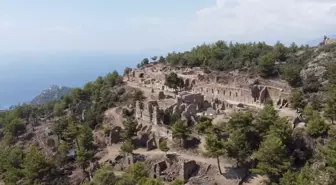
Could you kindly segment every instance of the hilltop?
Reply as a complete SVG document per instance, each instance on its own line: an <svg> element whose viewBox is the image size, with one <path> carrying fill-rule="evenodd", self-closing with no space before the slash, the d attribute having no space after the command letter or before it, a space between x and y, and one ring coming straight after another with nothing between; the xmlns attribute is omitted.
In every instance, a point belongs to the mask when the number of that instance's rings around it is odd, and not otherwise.
<svg viewBox="0 0 336 185"><path fill-rule="evenodd" d="M75 88L58 100L41 106L29 105L19 106L8 112L0 113L0 136L1 142L0 161L1 178L7 184L28 184L32 183L49 184L123 184L138 185L189 184L250 185L263 184L296 185L335 184L335 146L336 92L336 44L326 43L316 47L290 45L288 48L279 42L273 46L262 43L252 43L242 44L219 41L213 44L197 46L190 51L169 53L167 57L151 57L152 62L147 58L143 59L136 68L126 68L123 75L113 72L88 83L82 88Z"/></svg>

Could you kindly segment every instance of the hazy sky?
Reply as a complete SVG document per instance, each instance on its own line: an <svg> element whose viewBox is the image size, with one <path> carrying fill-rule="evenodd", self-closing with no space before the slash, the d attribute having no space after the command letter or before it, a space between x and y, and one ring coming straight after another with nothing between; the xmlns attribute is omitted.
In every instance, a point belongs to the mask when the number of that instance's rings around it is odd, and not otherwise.
<svg viewBox="0 0 336 185"><path fill-rule="evenodd" d="M336 0L206 0L0 0L0 52L14 52L23 51L27 52L64 51L70 52L77 51L129 52L150 51L168 51L175 49L190 47L196 43L209 42L217 40L250 41L261 41L273 42L280 40L286 43L293 41L300 43L309 40L319 38L326 34L334 34L336 30Z"/></svg>

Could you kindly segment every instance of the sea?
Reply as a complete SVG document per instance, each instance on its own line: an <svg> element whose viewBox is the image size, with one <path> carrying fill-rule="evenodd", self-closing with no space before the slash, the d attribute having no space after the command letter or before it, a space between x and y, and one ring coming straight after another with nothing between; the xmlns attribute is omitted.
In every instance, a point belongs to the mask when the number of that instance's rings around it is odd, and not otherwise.
<svg viewBox="0 0 336 185"><path fill-rule="evenodd" d="M6 109L13 105L17 105L31 101L33 98L52 85L58 85L72 87L83 87L87 82L95 80L98 76L102 76L115 70L122 74L125 67L134 67L145 57L150 58L151 54L147 53L116 54L112 53L50 53L44 54L35 53L33 54L0 54L0 109Z"/></svg>

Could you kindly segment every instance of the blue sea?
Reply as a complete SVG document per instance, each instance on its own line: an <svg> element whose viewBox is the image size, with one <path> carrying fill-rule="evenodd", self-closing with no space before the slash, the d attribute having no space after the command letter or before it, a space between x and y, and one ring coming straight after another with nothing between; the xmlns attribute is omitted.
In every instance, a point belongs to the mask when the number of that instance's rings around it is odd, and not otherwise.
<svg viewBox="0 0 336 185"><path fill-rule="evenodd" d="M89 81L95 80L98 76L102 76L115 70L122 74L125 67L134 67L145 57L149 57L152 55L146 54L117 54L95 53L54 53L52 54L4 54L0 55L0 109L7 108L12 105L16 105L20 103L28 102L51 85L61 85L71 87L82 87Z"/></svg>

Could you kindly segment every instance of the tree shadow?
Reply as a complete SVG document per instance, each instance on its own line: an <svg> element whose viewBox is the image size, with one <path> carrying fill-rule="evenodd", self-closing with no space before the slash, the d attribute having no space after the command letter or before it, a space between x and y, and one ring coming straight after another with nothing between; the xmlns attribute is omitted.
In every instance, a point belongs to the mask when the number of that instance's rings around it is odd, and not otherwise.
<svg viewBox="0 0 336 185"><path fill-rule="evenodd" d="M198 148L200 144L201 143L199 138L193 137L189 137L191 138L186 139L184 142L185 149L191 149Z"/></svg>
<svg viewBox="0 0 336 185"><path fill-rule="evenodd" d="M243 167L238 168L232 167L225 167L225 173L223 175L225 178L230 179L241 179L245 178L248 173L248 169Z"/></svg>

